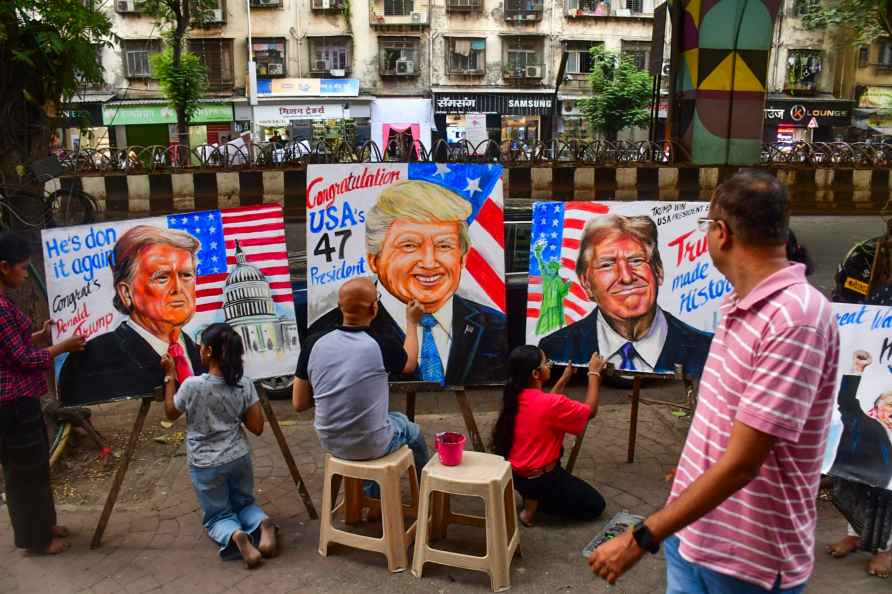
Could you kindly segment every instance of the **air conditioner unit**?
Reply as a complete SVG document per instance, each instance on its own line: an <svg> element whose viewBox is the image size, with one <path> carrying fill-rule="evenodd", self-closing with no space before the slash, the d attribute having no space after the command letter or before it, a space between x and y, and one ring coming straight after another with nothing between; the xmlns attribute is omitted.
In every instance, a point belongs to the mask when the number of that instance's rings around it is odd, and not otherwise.
<svg viewBox="0 0 892 594"><path fill-rule="evenodd" d="M415 73L415 62L407 60L398 60L396 63L396 74L405 74L407 75Z"/></svg>
<svg viewBox="0 0 892 594"><path fill-rule="evenodd" d="M267 65L267 71L268 75L280 75L284 74L284 64L278 63L272 63Z"/></svg>
<svg viewBox="0 0 892 594"><path fill-rule="evenodd" d="M116 3L116 8L117 12L127 13L128 12L136 12L135 0L118 0Z"/></svg>
<svg viewBox="0 0 892 594"><path fill-rule="evenodd" d="M281 4L281 0L251 0L251 5L262 6L277 6Z"/></svg>
<svg viewBox="0 0 892 594"><path fill-rule="evenodd" d="M210 12L209 22L216 23L220 23L224 22L224 14L222 9L212 9Z"/></svg>
<svg viewBox="0 0 892 594"><path fill-rule="evenodd" d="M542 66L526 66L525 71L525 76L528 78L542 78Z"/></svg>
<svg viewBox="0 0 892 594"><path fill-rule="evenodd" d="M329 72L331 76L339 78L343 77L347 74L346 73L345 69L333 69Z"/></svg>
<svg viewBox="0 0 892 594"><path fill-rule="evenodd" d="M411 16L412 21L415 22L420 22L421 20L421 14L419 13L412 13Z"/></svg>
<svg viewBox="0 0 892 594"><path fill-rule="evenodd" d="M324 71L328 70L328 60L317 60L313 62L314 67L314 71Z"/></svg>

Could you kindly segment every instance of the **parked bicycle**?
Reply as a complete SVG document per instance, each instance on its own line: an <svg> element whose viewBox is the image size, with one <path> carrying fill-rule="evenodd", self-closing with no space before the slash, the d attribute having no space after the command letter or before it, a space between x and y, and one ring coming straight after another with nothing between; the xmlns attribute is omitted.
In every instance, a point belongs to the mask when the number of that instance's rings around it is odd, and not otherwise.
<svg viewBox="0 0 892 594"><path fill-rule="evenodd" d="M35 183L45 187L46 183L63 175L64 167L55 155L46 159L35 161L25 173L26 178L34 183L30 185L23 183L8 183L4 178L0 182L0 226L7 228L21 227L44 228L83 224L95 222L97 207L94 198L74 185L69 185L50 192L44 191L40 195L33 190Z"/></svg>

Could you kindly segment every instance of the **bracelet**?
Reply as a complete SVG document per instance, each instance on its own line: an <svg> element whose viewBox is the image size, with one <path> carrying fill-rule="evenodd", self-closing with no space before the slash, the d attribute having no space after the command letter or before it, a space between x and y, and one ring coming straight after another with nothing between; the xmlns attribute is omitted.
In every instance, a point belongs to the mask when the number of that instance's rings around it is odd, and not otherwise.
<svg viewBox="0 0 892 594"><path fill-rule="evenodd" d="M164 381L165 385L167 383L175 380L175 377L170 375L166 376L165 375Z"/></svg>
<svg viewBox="0 0 892 594"><path fill-rule="evenodd" d="M601 375L600 371L588 371L587 375L592 376L596 376L600 377Z"/></svg>

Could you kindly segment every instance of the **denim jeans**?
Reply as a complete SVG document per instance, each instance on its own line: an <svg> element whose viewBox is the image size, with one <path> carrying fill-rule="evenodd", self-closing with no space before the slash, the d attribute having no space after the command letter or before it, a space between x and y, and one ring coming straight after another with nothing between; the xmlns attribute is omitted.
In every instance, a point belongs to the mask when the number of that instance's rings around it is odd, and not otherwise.
<svg viewBox="0 0 892 594"><path fill-rule="evenodd" d="M664 552L667 565L667 594L799 594L805 590L806 583L786 589L780 589L780 574L778 576L774 586L771 590L766 590L757 585L711 570L701 565L687 561L680 554L678 549L681 540L676 536L672 536L664 541Z"/></svg>
<svg viewBox="0 0 892 594"><path fill-rule="evenodd" d="M406 444L412 450L416 469L419 474L429 458L429 452L419 426L408 419L404 414L397 412L389 412L388 417L394 433L385 455L390 454ZM379 485L373 481L364 481L364 492L367 497L379 498L380 494Z"/></svg>
<svg viewBox="0 0 892 594"><path fill-rule="evenodd" d="M250 536L256 546L259 542L261 522L268 517L255 503L253 492L253 468L250 454L223 465L214 467L189 467L192 484L203 511L203 524L209 535L219 546L219 553L222 559L239 559L240 555L235 543L230 540L234 532L241 530Z"/></svg>

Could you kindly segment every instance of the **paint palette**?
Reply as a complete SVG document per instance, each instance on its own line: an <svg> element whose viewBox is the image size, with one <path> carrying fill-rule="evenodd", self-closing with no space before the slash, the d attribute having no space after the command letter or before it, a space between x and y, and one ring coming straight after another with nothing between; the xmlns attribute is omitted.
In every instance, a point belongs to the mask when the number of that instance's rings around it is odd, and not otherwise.
<svg viewBox="0 0 892 594"><path fill-rule="evenodd" d="M605 527L582 551L582 556L587 559L595 549L605 542L619 536L645 519L643 516L633 515L624 510L616 514L608 523Z"/></svg>

